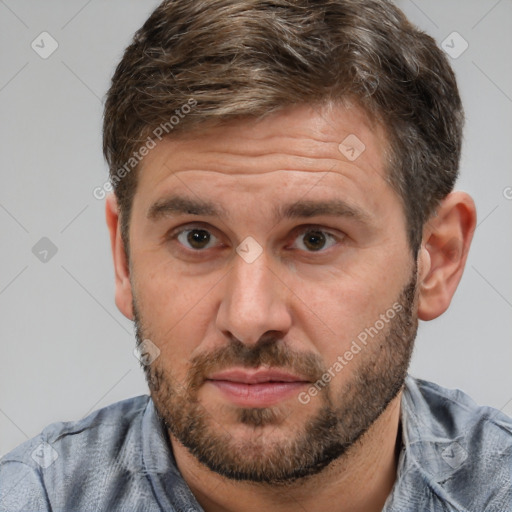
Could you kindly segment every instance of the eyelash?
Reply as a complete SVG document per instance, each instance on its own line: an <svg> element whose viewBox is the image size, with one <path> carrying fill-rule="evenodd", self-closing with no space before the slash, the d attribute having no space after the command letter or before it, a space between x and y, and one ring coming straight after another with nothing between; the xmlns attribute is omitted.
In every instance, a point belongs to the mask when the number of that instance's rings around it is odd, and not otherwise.
<svg viewBox="0 0 512 512"><path fill-rule="evenodd" d="M339 235L335 235L321 226L315 225L308 225L306 226L302 226L294 230L294 239L298 238L302 234L310 232L320 232L326 235L327 243L330 240L336 242L340 242L345 238L345 234ZM181 234L190 231L198 230L201 231L205 231L214 237L217 238L211 231L204 226L198 225L186 225L174 230L165 237L166 242L176 241ZM201 253L205 253L212 248L200 249L192 249L187 247L183 250L191 254L201 255ZM332 247L337 244L333 244L326 249L321 249L317 251L305 251L309 254L324 254ZM181 242L178 241L182 246Z"/></svg>

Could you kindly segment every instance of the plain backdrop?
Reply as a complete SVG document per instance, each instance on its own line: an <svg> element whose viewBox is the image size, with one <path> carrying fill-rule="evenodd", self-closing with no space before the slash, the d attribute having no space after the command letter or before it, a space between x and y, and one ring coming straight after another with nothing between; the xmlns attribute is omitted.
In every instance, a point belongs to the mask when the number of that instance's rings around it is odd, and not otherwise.
<svg viewBox="0 0 512 512"><path fill-rule="evenodd" d="M125 398L147 393L147 387L134 352L133 325L118 312L114 302L114 280L108 235L104 219L104 202L93 198L92 190L106 181L108 171L101 154L101 121L103 101L114 68L134 32L159 2L134 0L45 0L0 0L0 144L0 230L1 234L0 273L0 456L39 431L50 422L79 419L93 410ZM411 374L468 392L477 402L512 412L512 67L512 0L402 0L397 3L414 22L455 55L468 46L457 58L450 57L459 82L467 116L467 123L459 186L474 196L478 209L479 223L463 279L448 312L437 320L420 324ZM45 59L39 55L57 44L58 48Z"/></svg>

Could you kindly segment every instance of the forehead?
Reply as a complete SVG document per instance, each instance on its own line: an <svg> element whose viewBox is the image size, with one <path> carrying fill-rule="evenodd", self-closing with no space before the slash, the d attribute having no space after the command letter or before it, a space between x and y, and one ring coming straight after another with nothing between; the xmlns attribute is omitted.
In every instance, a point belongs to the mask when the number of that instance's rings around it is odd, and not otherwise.
<svg viewBox="0 0 512 512"><path fill-rule="evenodd" d="M242 119L161 140L144 159L140 168L135 202L156 202L161 194L168 194L177 188L186 189L186 183L199 187L202 194L230 196L245 194L251 195L271 193L275 198L276 186L284 193L299 193L312 184L322 182L318 190L334 187L344 189L348 195L362 195L387 187L387 139L381 126L370 121L363 111L355 106L330 105L316 108L309 106L293 106L260 119Z"/></svg>

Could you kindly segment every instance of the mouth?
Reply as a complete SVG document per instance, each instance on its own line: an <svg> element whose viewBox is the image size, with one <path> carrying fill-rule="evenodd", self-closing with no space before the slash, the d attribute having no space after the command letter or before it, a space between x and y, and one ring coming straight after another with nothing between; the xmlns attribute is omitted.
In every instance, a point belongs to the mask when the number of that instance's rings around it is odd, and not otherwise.
<svg viewBox="0 0 512 512"><path fill-rule="evenodd" d="M242 407L248 407L261 408L275 405L282 401L299 392L302 387L309 385L310 381L301 376L296 375L277 369L259 369L253 370L237 368L212 374L206 380L206 384L214 387L226 399L235 405Z"/></svg>

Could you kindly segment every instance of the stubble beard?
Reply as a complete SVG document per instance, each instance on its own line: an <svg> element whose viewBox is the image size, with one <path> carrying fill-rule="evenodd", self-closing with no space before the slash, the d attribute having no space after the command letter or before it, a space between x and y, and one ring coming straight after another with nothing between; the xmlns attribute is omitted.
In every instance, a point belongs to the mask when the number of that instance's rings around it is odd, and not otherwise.
<svg viewBox="0 0 512 512"><path fill-rule="evenodd" d="M403 289L395 302L403 307L388 324L385 335L370 341L351 363L356 365L350 380L333 396L333 380L322 389L318 397L322 404L313 416L284 435L275 435L288 419L280 407L255 408L236 408L236 422L252 430L252 434L238 440L221 425L222 418L213 416L198 399L198 393L207 374L234 366L252 368L270 366L306 376L313 382L317 382L328 370L316 354L294 352L275 337L265 337L252 347L235 340L213 352L195 357L191 362L185 381L180 384L158 358L150 365L142 365L154 404L163 426L200 462L213 471L229 479L276 485L287 485L299 479L318 474L332 462L343 457L348 451L374 423L403 388L412 352L418 324L415 303L417 278L415 269L409 282ZM148 337L149 331L143 324L139 309L134 299L134 318L138 345ZM152 340L158 346L161 340ZM297 399L297 406L304 406Z"/></svg>

